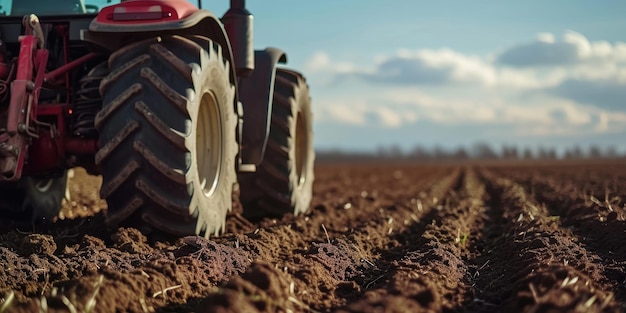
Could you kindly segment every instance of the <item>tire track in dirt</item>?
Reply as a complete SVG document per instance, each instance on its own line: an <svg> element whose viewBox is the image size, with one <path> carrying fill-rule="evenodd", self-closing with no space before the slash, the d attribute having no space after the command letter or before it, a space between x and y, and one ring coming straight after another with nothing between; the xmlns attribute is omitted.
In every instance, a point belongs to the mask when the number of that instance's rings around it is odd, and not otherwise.
<svg viewBox="0 0 626 313"><path fill-rule="evenodd" d="M597 312L601 311L616 312L622 311L609 288L601 283L605 279L602 275L602 266L599 256L587 250L567 229L562 228L554 217L519 185L508 179L500 177L486 170L481 170L481 177L485 184L488 197L486 199L488 222L484 227L483 235L475 244L476 251L483 251L474 259L477 264L485 264L473 277L475 296L479 301L474 301L466 306L466 310L487 312L500 311L515 311L544 312L552 310L563 311Z"/></svg>

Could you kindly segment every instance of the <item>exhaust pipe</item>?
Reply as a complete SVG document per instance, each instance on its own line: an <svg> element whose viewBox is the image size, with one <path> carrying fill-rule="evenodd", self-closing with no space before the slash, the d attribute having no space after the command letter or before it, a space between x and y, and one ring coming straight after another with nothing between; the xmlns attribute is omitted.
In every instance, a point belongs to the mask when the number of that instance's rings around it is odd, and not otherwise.
<svg viewBox="0 0 626 313"><path fill-rule="evenodd" d="M253 25L253 16L245 7L245 0L231 0L230 8L221 18L230 41L234 57L235 66L238 77L248 77L254 69Z"/></svg>

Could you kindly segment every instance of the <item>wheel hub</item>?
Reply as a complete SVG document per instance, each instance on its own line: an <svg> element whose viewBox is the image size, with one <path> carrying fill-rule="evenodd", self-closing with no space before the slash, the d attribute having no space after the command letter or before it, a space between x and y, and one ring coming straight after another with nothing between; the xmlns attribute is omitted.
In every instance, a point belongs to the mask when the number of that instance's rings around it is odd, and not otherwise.
<svg viewBox="0 0 626 313"><path fill-rule="evenodd" d="M202 97L199 108L196 132L196 156L198 176L200 180L202 191L205 196L210 197L215 191L219 181L222 162L223 138L220 114L220 110L214 95L208 91Z"/></svg>
<svg viewBox="0 0 626 313"><path fill-rule="evenodd" d="M308 161L307 158L308 144L309 146L308 140L306 124L302 114L298 114L296 119L295 136L295 160L297 180L297 186L299 187L303 185L307 178L305 169Z"/></svg>

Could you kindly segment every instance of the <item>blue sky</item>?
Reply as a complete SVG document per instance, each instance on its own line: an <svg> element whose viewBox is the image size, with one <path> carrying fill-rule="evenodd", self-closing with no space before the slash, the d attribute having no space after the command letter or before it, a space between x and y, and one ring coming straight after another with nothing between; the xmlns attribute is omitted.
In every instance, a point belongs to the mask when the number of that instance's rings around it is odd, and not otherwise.
<svg viewBox="0 0 626 313"><path fill-rule="evenodd" d="M316 145L320 149L376 150L379 146L397 145L409 150L414 145L451 147L483 142L535 147L544 146L568 147L574 145L615 146L626 152L626 32L626 2L622 1L446 1L359 1L353 0L317 1L247 0L247 6L255 16L255 47L277 46L289 52L289 66L304 71L310 85L314 104ZM203 6L220 16L227 9L228 1L204 1Z"/></svg>

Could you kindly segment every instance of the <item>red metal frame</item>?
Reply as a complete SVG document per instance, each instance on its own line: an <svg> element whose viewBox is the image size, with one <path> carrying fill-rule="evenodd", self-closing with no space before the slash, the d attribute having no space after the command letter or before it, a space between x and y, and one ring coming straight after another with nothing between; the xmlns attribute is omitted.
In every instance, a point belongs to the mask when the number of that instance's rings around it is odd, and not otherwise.
<svg viewBox="0 0 626 313"><path fill-rule="evenodd" d="M43 82L52 82L61 75L66 74L70 71L83 64L93 59L99 55L96 53L89 53L56 69L44 74Z"/></svg>
<svg viewBox="0 0 626 313"><path fill-rule="evenodd" d="M67 154L76 155L94 155L97 150L98 143L96 139L88 139L72 138L66 135L66 121L69 103L47 103L39 106L39 96L44 83L56 85L63 84L67 93L67 99L70 100L70 90L69 71L95 58L98 54L90 53L70 62L65 61L64 65L50 72L45 71L49 53L46 49L40 47L39 37L27 28L26 34L20 37L20 51L17 60L17 72L15 78L12 82L7 121L7 131L0 136L0 175L0 181L18 181L23 174L30 175L61 168L65 165ZM68 50L67 34L64 25L57 29L64 39L64 50ZM42 123L43 120L55 120L53 124ZM55 80L64 75L63 79Z"/></svg>
<svg viewBox="0 0 626 313"><path fill-rule="evenodd" d="M32 102L31 92L36 88L33 81L33 72L35 64L39 65L44 55L39 54L39 60L34 59L34 53L36 49L36 38L31 35L27 35L20 38L20 52L18 58L18 64L16 77L13 81L11 91L10 106L8 115L7 128L8 133L12 135L18 133L20 125L25 125L27 120L26 111L27 108ZM47 53L44 60L47 61ZM35 100L35 106L37 101Z"/></svg>
<svg viewBox="0 0 626 313"><path fill-rule="evenodd" d="M37 106L37 100L32 93L36 88L37 79L33 80L33 73L36 68L39 75L40 69L45 67L47 60L47 51L40 53L36 53L37 49L37 39L33 34L28 34L19 38L20 44L20 53L18 57L18 62L16 78L12 83L9 110L8 109L7 132L8 139L4 140L0 140L5 146L5 150L9 151L11 155L5 155L0 166L1 173L0 180L15 181L21 177L25 159L25 151L27 147L27 137L28 127L30 120L29 112L35 111Z"/></svg>

